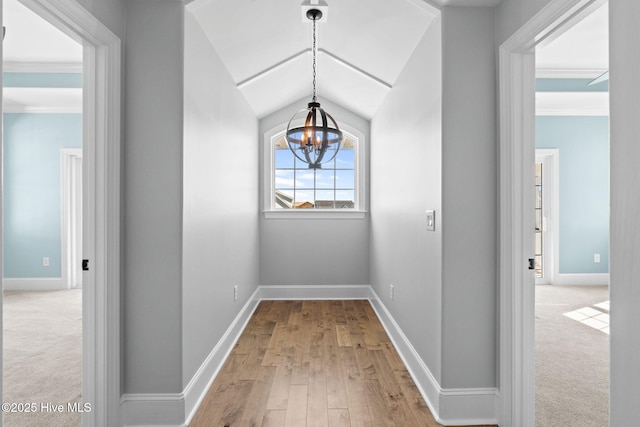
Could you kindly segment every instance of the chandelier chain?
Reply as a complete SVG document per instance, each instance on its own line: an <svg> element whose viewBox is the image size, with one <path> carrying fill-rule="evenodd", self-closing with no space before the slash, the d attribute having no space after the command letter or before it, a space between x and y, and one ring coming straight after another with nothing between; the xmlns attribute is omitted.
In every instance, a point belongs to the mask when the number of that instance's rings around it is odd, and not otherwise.
<svg viewBox="0 0 640 427"><path fill-rule="evenodd" d="M312 49L313 57L313 93L312 102L316 102L317 99L316 94L316 74L317 74L316 70L317 66L316 59L317 52L316 37L316 19L313 19L313 45Z"/></svg>

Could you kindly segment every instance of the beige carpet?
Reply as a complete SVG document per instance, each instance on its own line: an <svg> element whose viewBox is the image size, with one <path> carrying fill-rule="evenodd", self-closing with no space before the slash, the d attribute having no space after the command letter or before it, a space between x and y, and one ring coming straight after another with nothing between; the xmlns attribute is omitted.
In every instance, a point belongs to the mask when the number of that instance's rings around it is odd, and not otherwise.
<svg viewBox="0 0 640 427"><path fill-rule="evenodd" d="M608 321L608 306L599 304L609 300L607 286L536 286L536 427L608 427L609 335L595 327L602 327L600 320Z"/></svg>
<svg viewBox="0 0 640 427"><path fill-rule="evenodd" d="M82 301L81 290L73 290L42 292L4 292L4 321L3 325L4 363L4 402L17 405L35 403L36 413L24 413L4 412L4 427L22 426L35 427L68 427L81 425L81 414L69 410L68 403L81 402L81 389ZM63 412L53 412L53 407L46 404L63 405Z"/></svg>

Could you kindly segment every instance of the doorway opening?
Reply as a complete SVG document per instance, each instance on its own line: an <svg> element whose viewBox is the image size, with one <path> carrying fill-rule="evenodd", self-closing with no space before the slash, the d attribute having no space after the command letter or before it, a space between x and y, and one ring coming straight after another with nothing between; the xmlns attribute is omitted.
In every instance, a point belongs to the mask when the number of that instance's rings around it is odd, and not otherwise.
<svg viewBox="0 0 640 427"><path fill-rule="evenodd" d="M120 107L121 52L120 39L75 0L18 0L21 4L82 46L81 136L83 156L83 193L82 256L90 262L82 273L81 307L85 314L82 318L82 348L81 403L63 402L65 409L80 416L84 425L116 425L120 419L120 298L119 294L120 270ZM4 278L8 263L6 259L0 270L4 288L12 281ZM52 257L44 256L41 260L43 267L52 266ZM56 286L61 286L61 273L58 278L52 280ZM9 90L3 93L3 104L8 100ZM6 225L4 205L0 217ZM57 151L57 163L59 167L61 153ZM1 252L7 253L2 242ZM25 31L30 34L31 28L26 26ZM58 268L62 269L62 262L58 260ZM0 392L5 393L0 384Z"/></svg>
<svg viewBox="0 0 640 427"><path fill-rule="evenodd" d="M500 361L501 425L508 426L531 427L535 426L535 296L535 275L533 269L529 270L529 258L532 263L535 249L534 231L535 227L534 206L536 86L535 59L535 50L546 45L605 3L601 0L557 0L549 3L529 21L499 47L500 121Z"/></svg>
<svg viewBox="0 0 640 427"><path fill-rule="evenodd" d="M78 268L82 254L82 147L83 143L82 92L83 46L75 41L16 0L3 0L3 25L5 29L3 48L3 234L4 260L3 309L3 398L5 402L50 402L64 405L65 411L51 412L37 406L30 411L4 411L4 425L8 427L39 424L82 425L82 412L66 409L80 407L82 400L83 300L81 287L82 275Z"/></svg>
<svg viewBox="0 0 640 427"><path fill-rule="evenodd" d="M535 192L535 357L536 381L535 417L537 426L564 425L608 425L609 343L609 292L608 285L609 199L608 47L608 3L597 7L549 43L536 47Z"/></svg>

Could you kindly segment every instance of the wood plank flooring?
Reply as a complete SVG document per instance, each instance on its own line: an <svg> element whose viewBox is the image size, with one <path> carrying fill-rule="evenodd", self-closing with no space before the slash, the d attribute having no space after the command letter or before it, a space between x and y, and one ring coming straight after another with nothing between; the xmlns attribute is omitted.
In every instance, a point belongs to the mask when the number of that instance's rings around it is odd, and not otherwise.
<svg viewBox="0 0 640 427"><path fill-rule="evenodd" d="M262 301L259 305L191 422L189 427L355 427L359 426L422 427L440 426L434 419L368 301L362 300Z"/></svg>

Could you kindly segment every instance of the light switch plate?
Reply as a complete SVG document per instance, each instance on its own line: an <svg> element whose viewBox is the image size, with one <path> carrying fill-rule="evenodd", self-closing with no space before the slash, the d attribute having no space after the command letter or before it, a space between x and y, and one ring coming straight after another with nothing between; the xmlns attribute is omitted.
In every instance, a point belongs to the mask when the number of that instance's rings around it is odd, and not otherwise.
<svg viewBox="0 0 640 427"><path fill-rule="evenodd" d="M429 231L435 231L435 211L433 210L427 210L426 213L426 218L427 228L425 228Z"/></svg>

